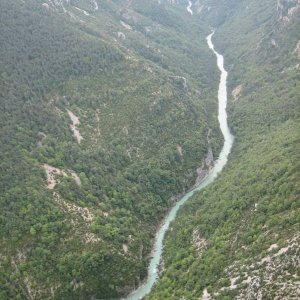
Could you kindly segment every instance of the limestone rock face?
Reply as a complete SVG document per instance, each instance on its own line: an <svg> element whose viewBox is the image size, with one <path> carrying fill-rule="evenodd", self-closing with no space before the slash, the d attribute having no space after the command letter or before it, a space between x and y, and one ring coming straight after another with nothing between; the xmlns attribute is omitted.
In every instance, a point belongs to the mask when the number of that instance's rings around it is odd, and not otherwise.
<svg viewBox="0 0 300 300"><path fill-rule="evenodd" d="M295 16L300 13L300 0L278 0L277 3L277 8L279 19L285 23L289 23L294 17Z"/></svg>

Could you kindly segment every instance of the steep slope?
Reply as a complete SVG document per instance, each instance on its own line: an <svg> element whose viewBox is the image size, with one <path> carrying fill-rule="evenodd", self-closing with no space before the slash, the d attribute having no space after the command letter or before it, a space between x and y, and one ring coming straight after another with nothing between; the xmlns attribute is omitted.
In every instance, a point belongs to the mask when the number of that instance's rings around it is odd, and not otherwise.
<svg viewBox="0 0 300 300"><path fill-rule="evenodd" d="M164 272L153 293L148 299L298 299L300 286L299 273L300 185L299 146L300 134L299 121L300 102L299 68L300 10L299 1L239 1L229 0L222 3L215 1L202 1L203 9L209 5L217 9L208 13L199 15L212 24L219 24L215 37L216 48L224 55L229 74L231 102L229 106L230 123L236 137L234 147L227 166L215 183L197 195L184 207L168 233L164 258Z"/></svg>
<svg viewBox="0 0 300 300"><path fill-rule="evenodd" d="M193 185L197 176L196 169L200 167L210 147L215 155L222 144L216 118L217 102L214 96L218 74L205 43L205 26L179 7L155 1L76 1L2 0L0 6L1 38L0 45L0 99L3 108L0 112L1 131L0 202L0 299L79 299L119 297L127 293L144 279L153 235L164 214L176 199L175 195L182 193Z"/></svg>

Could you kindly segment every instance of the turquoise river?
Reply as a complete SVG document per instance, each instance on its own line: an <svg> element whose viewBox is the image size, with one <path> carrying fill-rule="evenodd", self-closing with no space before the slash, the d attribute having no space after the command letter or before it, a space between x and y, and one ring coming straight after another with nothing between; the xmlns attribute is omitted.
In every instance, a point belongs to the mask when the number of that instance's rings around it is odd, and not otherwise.
<svg viewBox="0 0 300 300"><path fill-rule="evenodd" d="M213 44L212 39L214 32L207 36L207 45L216 56L217 60L217 65L221 73L218 94L218 117L219 123L224 139L224 144L218 159L214 163L214 167L204 181L192 190L183 196L169 212L161 226L157 232L155 238L152 255L148 269L148 275L147 279L143 285L129 295L125 300L137 300L141 299L150 292L153 286L158 279L159 269L163 248L163 241L170 224L175 218L178 211L183 204L196 192L201 190L214 181L217 176L222 170L226 164L233 144L234 138L230 131L227 121L227 114L226 110L227 102L227 73L224 67L224 57L216 51Z"/></svg>

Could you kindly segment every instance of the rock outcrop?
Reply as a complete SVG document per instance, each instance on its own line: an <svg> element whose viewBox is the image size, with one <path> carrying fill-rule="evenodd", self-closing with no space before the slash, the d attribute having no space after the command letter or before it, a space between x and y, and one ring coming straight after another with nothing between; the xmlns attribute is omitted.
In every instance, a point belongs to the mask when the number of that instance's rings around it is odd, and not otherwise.
<svg viewBox="0 0 300 300"><path fill-rule="evenodd" d="M279 19L286 24L290 22L294 17L296 15L300 13L300 0L278 0L277 3L277 10Z"/></svg>

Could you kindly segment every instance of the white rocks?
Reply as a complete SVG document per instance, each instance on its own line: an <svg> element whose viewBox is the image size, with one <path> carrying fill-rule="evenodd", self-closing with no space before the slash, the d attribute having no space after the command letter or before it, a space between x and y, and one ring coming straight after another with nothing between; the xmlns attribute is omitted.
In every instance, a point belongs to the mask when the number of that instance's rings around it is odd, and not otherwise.
<svg viewBox="0 0 300 300"><path fill-rule="evenodd" d="M78 7L74 6L75 9L83 13L84 15L89 16L91 15L86 11Z"/></svg>
<svg viewBox="0 0 300 300"><path fill-rule="evenodd" d="M268 249L267 251L270 252L277 249L278 247L278 245L276 244L272 244Z"/></svg>
<svg viewBox="0 0 300 300"><path fill-rule="evenodd" d="M58 182L56 177L59 176L67 176L67 174L59 169L51 166L47 164L44 164L44 168L47 176L47 185L48 189L54 189Z"/></svg>
<svg viewBox="0 0 300 300"><path fill-rule="evenodd" d="M122 32L117 32L117 37L120 39L125 40L126 38L125 34Z"/></svg>
<svg viewBox="0 0 300 300"><path fill-rule="evenodd" d="M225 291L234 288L237 294L235 298L240 300L249 299L263 299L270 298L270 291L274 292L275 294L272 299L299 299L300 291L300 283L297 276L297 269L300 263L299 247L300 235L296 233L292 238L286 240L285 245L280 247L278 244L273 244L266 250L270 253L262 258L259 256L255 257L250 260L245 262L235 261L232 265L225 269L226 277L230 278L231 285L220 289L219 292ZM237 277L241 277L239 281L237 281Z"/></svg>
<svg viewBox="0 0 300 300"><path fill-rule="evenodd" d="M243 86L241 85L239 85L235 87L232 92L233 102L237 101L238 100L243 89Z"/></svg>
<svg viewBox="0 0 300 300"><path fill-rule="evenodd" d="M89 243L93 244L101 241L101 239L94 234L89 232L87 232L86 234L85 232L84 239L85 243L89 244L87 243Z"/></svg>
<svg viewBox="0 0 300 300"><path fill-rule="evenodd" d="M94 10L97 11L99 8L98 4L96 0L92 0L92 2L94 6Z"/></svg>
<svg viewBox="0 0 300 300"><path fill-rule="evenodd" d="M85 284L81 281L77 281L76 279L73 279L70 283L70 284L73 288L73 292L74 291L78 289L83 287L84 285Z"/></svg>
<svg viewBox="0 0 300 300"><path fill-rule="evenodd" d="M132 27L128 24L122 21L120 21L120 23L125 29L126 27L126 29L131 31L132 29Z"/></svg>
<svg viewBox="0 0 300 300"><path fill-rule="evenodd" d="M213 162L214 164L213 157L213 153L211 147L208 147L208 151L204 160L201 167L196 170L197 172L197 176L195 184L195 186L197 186L203 182L209 174L209 173L213 167Z"/></svg>
<svg viewBox="0 0 300 300"><path fill-rule="evenodd" d="M183 157L183 151L181 146L179 145L177 145L177 150L180 156Z"/></svg>
<svg viewBox="0 0 300 300"><path fill-rule="evenodd" d="M127 127L125 127L127 126L123 127L122 131L125 136L128 136L129 132Z"/></svg>
<svg viewBox="0 0 300 300"><path fill-rule="evenodd" d="M202 300L211 300L211 296L208 292L207 289L204 289L202 297Z"/></svg>
<svg viewBox="0 0 300 300"><path fill-rule="evenodd" d="M49 8L50 8L48 3L43 3L42 5L45 9L49 10Z"/></svg>
<svg viewBox="0 0 300 300"><path fill-rule="evenodd" d="M181 83L184 89L188 88L187 87L187 79L185 77L181 76L170 76L170 78L174 80L176 82L177 82Z"/></svg>
<svg viewBox="0 0 300 300"><path fill-rule="evenodd" d="M44 168L46 173L47 179L47 185L48 189L53 190L57 184L58 182L57 177L59 176L68 177L69 175L75 180L76 184L80 186L81 185L81 181L78 175L73 171L69 170L65 171L51 166L47 164L44 164Z"/></svg>
<svg viewBox="0 0 300 300"><path fill-rule="evenodd" d="M197 252L200 259L201 255L202 256L203 251L206 247L207 245L207 241L201 237L201 236L200 232L196 229L193 230L192 239L192 243L196 249Z"/></svg>
<svg viewBox="0 0 300 300"><path fill-rule="evenodd" d="M67 110L69 116L72 122L71 126L70 124L71 131L72 129L73 134L76 139L79 145L81 142L81 141L83 138L80 133L77 127L79 124L80 126L80 121L78 117L72 112L69 110Z"/></svg>
<svg viewBox="0 0 300 300"><path fill-rule="evenodd" d="M275 39L272 39L271 42L272 46L277 47L277 43Z"/></svg>
<svg viewBox="0 0 300 300"><path fill-rule="evenodd" d="M53 194L55 202L56 202L61 205L62 209L66 212L73 214L77 214L81 216L84 220L86 222L90 224L94 219L95 217L93 213L86 207L81 207L76 205L76 204L68 202L62 199L61 198L55 191Z"/></svg>
<svg viewBox="0 0 300 300"><path fill-rule="evenodd" d="M125 254L129 253L128 252L128 245L127 244L123 244L122 247Z"/></svg>
<svg viewBox="0 0 300 300"><path fill-rule="evenodd" d="M284 24L288 24L294 17L300 13L300 0L277 0L277 9L279 17L279 18Z"/></svg>
<svg viewBox="0 0 300 300"><path fill-rule="evenodd" d="M76 184L79 186L81 185L81 181L79 176L74 172L69 170L70 173Z"/></svg>
<svg viewBox="0 0 300 300"><path fill-rule="evenodd" d="M230 285L229 289L232 290L236 289L237 287L236 283L237 281L240 277L238 276L239 277L230 278Z"/></svg>

